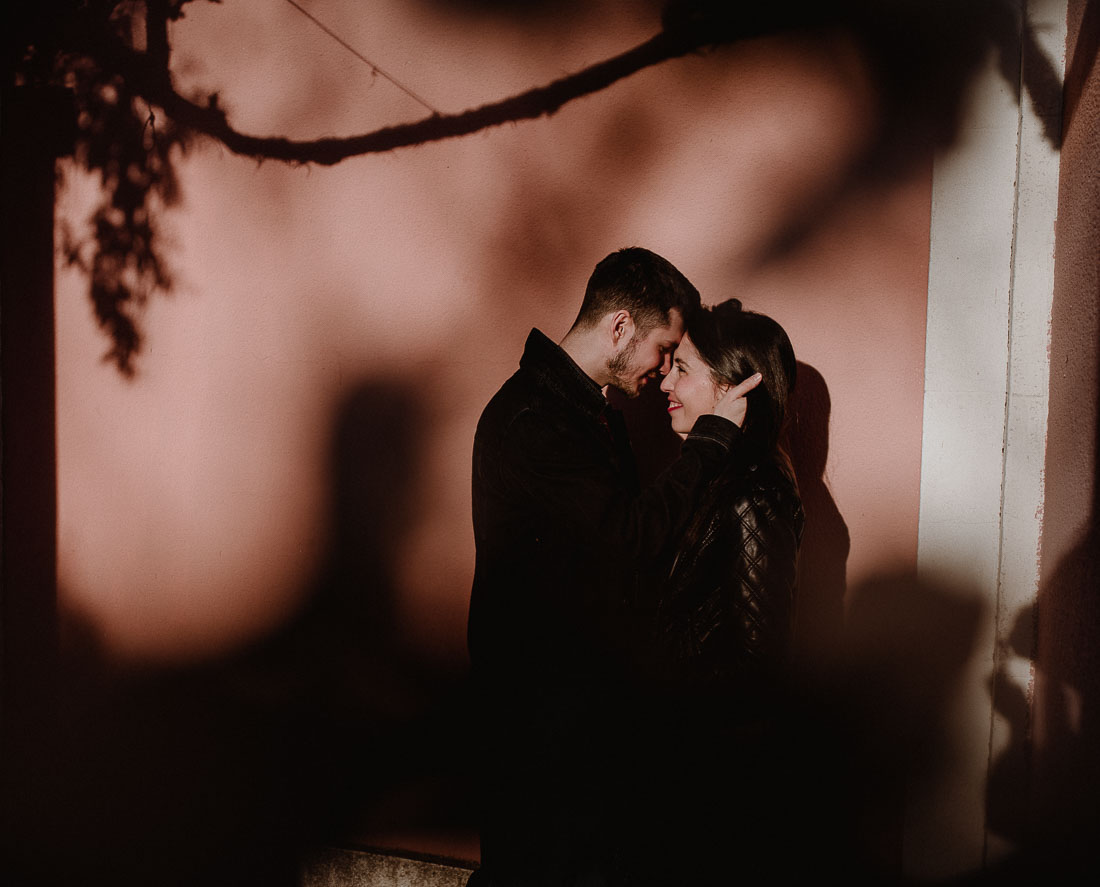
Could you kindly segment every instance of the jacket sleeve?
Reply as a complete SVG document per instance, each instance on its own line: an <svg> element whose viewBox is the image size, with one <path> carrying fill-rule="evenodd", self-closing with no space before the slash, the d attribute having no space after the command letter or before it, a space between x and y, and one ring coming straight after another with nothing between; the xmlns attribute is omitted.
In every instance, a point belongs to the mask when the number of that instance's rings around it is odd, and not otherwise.
<svg viewBox="0 0 1100 887"><path fill-rule="evenodd" d="M764 672L771 671L782 664L787 652L792 628L793 600L798 544L798 531L785 519L775 501L762 491L756 491L738 504L735 517L740 539L740 555L730 560L729 582L736 599L732 601L735 629L742 640L742 657L745 665Z"/></svg>
<svg viewBox="0 0 1100 887"><path fill-rule="evenodd" d="M559 428L552 428L534 411L523 411L513 420L502 441L499 470L502 483L525 501L542 528L582 547L602 546L609 556L626 557L635 567L651 559L684 528L708 483L718 474L740 435L740 429L728 420L712 415L701 416L682 447L680 457L651 485L639 494L625 484L610 462L579 434L573 440Z"/></svg>

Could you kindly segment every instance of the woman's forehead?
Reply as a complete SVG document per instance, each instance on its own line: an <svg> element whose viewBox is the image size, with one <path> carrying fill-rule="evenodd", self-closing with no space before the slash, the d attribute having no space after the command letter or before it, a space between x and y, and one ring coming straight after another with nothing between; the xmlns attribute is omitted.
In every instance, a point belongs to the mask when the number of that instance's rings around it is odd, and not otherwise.
<svg viewBox="0 0 1100 887"><path fill-rule="evenodd" d="M677 360L681 360L685 362L699 362L701 359L696 348L690 339L689 335L685 333L676 349L675 356Z"/></svg>

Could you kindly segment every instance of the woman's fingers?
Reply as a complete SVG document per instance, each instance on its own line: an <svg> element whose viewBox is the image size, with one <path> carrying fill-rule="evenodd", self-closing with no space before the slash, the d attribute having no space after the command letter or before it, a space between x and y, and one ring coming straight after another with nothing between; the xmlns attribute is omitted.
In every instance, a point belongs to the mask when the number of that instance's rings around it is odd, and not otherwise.
<svg viewBox="0 0 1100 887"><path fill-rule="evenodd" d="M727 394L727 397L734 398L742 397L750 391L759 385L762 380L762 374L758 372L744 380L736 386L732 387Z"/></svg>
<svg viewBox="0 0 1100 887"><path fill-rule="evenodd" d="M715 414L727 419L739 427L743 426L747 411L747 402L744 396L761 382L762 377L761 373L756 373L735 386L731 387L719 400L714 409Z"/></svg>

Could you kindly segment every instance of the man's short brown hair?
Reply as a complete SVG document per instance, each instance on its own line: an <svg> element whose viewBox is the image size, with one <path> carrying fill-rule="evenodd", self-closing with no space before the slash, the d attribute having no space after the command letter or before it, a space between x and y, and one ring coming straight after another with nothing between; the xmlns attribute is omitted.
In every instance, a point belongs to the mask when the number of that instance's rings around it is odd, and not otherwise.
<svg viewBox="0 0 1100 887"><path fill-rule="evenodd" d="M638 334L645 335L650 329L669 323L671 309L678 309L686 322L700 307L699 292L672 263L649 250L639 247L627 247L612 253L597 264L589 280L574 328L592 327L609 312L625 309L630 312Z"/></svg>

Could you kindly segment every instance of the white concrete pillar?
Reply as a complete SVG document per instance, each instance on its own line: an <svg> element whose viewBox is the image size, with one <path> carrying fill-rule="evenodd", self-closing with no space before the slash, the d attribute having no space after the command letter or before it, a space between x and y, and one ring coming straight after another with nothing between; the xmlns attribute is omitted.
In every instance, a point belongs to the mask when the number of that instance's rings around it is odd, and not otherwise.
<svg viewBox="0 0 1100 887"><path fill-rule="evenodd" d="M1059 132L1060 97L1040 96L1039 108L1025 88L1020 104L991 56L969 95L957 143L934 162L918 564L923 578L946 577L953 584L979 590L988 614L949 708L948 748L953 757L935 785L922 787L905 812L904 867L907 876L928 882L981 868L1013 850L986 827L986 791L989 768L1009 740L1009 728L994 710L991 680L1000 664L1003 677L1030 692L1030 661L1005 656L1007 636L1020 613L1034 606L1038 589L1049 366L1048 352L1058 188L1058 151L1044 135L1044 121ZM1029 0L1025 14L1047 60L1062 78L1065 64L1066 0ZM1026 82L1039 59L1026 50L1021 57L1021 81Z"/></svg>

